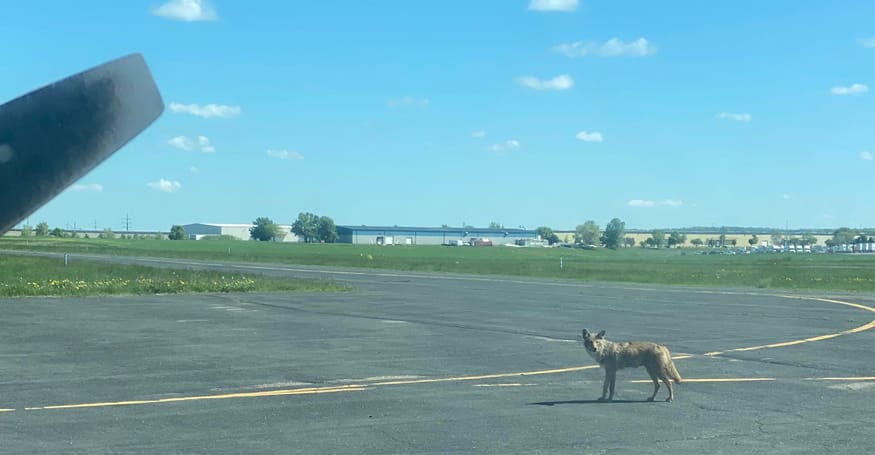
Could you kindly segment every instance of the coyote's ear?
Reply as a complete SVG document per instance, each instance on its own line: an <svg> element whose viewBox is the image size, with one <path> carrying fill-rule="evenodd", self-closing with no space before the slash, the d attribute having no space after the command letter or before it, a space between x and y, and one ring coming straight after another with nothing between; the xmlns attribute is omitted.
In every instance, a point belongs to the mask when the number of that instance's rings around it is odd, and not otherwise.
<svg viewBox="0 0 875 455"><path fill-rule="evenodd" d="M604 338L605 334L605 330L603 330L599 332L596 337L597 338L599 339Z"/></svg>
<svg viewBox="0 0 875 455"><path fill-rule="evenodd" d="M585 339L589 338L590 333L589 332L587 328L583 328L582 333L583 338Z"/></svg>

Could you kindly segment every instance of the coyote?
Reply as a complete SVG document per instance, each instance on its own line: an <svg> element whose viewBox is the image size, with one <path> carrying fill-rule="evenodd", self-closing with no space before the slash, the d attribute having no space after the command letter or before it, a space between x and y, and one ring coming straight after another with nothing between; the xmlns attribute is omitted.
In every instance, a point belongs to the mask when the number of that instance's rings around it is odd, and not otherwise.
<svg viewBox="0 0 875 455"><path fill-rule="evenodd" d="M603 393L599 401L609 401L613 399L617 369L644 366L652 379L654 386L653 395L649 397L647 401L653 401L660 387L659 380L661 379L668 389L668 402L672 401L674 397L671 379L680 384L682 380L671 358L671 354L666 346L651 342L615 342L604 339L605 330L594 335L584 328L582 332L584 345L587 351L605 370L605 378L603 388Z"/></svg>

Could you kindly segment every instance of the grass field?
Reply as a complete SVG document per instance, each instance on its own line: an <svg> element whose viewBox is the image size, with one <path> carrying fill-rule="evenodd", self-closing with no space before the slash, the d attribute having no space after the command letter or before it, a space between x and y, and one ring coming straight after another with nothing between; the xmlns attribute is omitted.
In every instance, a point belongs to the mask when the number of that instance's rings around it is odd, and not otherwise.
<svg viewBox="0 0 875 455"><path fill-rule="evenodd" d="M810 289L875 292L875 255L807 254L701 255L692 249L649 250L633 248L614 251L600 249L591 251L561 248L518 248L496 247L488 248L417 246L381 246L333 244L295 244L228 241L102 240L95 239L8 238L0 238L0 249L24 249L76 253L183 258L232 261L376 268L410 271L467 273L558 278L588 281L618 282L723 287Z"/></svg>
<svg viewBox="0 0 875 455"><path fill-rule="evenodd" d="M338 291L348 289L336 283L316 280L286 279L243 274L230 274L218 272L160 269L142 266L124 266L85 261L78 261L66 266L58 259L24 257L0 255L0 297L37 296L87 296L91 295L213 292L282 291Z"/></svg>

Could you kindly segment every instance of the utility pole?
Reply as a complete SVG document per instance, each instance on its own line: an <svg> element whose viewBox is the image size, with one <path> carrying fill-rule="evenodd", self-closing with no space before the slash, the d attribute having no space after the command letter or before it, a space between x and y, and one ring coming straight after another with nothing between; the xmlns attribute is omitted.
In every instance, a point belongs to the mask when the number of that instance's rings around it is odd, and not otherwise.
<svg viewBox="0 0 875 455"><path fill-rule="evenodd" d="M130 231L131 220L128 214L126 214L124 220L123 219L124 231L126 232Z"/></svg>

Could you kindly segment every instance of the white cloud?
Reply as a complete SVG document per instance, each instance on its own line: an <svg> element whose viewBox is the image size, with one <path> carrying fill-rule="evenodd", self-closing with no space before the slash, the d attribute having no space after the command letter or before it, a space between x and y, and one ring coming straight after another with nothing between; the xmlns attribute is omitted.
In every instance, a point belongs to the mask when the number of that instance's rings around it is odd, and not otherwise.
<svg viewBox="0 0 875 455"><path fill-rule="evenodd" d="M181 189L181 185L179 181L170 181L163 178L157 181L147 183L147 186L155 190L166 192L170 193L175 192Z"/></svg>
<svg viewBox="0 0 875 455"><path fill-rule="evenodd" d="M529 6L529 10L540 11L555 11L568 12L576 10L578 4L578 0L530 0Z"/></svg>
<svg viewBox="0 0 875 455"><path fill-rule="evenodd" d="M650 200L642 200L634 199L628 201L627 205L633 207L653 207L655 206L655 202Z"/></svg>
<svg viewBox="0 0 875 455"><path fill-rule="evenodd" d="M715 118L720 119L731 120L741 122L749 122L752 120L752 116L748 113L739 113L723 112L715 114Z"/></svg>
<svg viewBox="0 0 875 455"><path fill-rule="evenodd" d="M874 161L872 160L875 159L875 157L872 152L866 151L862 151L859 155L862 160L870 161Z"/></svg>
<svg viewBox="0 0 875 455"><path fill-rule="evenodd" d="M280 159L293 161L296 160L303 160L304 156L298 152L294 151L282 150L275 150L271 149L267 151L267 155Z"/></svg>
<svg viewBox="0 0 875 455"><path fill-rule="evenodd" d="M481 130L476 130L478 131L474 131L471 133L471 137L476 138L482 138L486 136L486 135L485 131Z"/></svg>
<svg viewBox="0 0 875 455"><path fill-rule="evenodd" d="M198 174L200 173L200 169L199 168L195 166L191 166L190 168L190 172L193 174Z"/></svg>
<svg viewBox="0 0 875 455"><path fill-rule="evenodd" d="M627 201L627 205L631 207L637 207L648 208L660 206L675 207L680 207L685 205L683 201L677 200L668 199L660 201L646 200L635 199Z"/></svg>
<svg viewBox="0 0 875 455"><path fill-rule="evenodd" d="M181 113L193 115L205 118L211 118L215 117L224 118L231 118L241 114L241 108L236 106L213 104L202 105L196 104L184 104L171 102L169 108L175 113Z"/></svg>
<svg viewBox="0 0 875 455"><path fill-rule="evenodd" d="M152 13L157 16L163 17L174 20L193 22L194 21L209 21L217 19L217 13L206 0L171 0L156 8L153 8Z"/></svg>
<svg viewBox="0 0 875 455"><path fill-rule="evenodd" d="M194 141L184 136L178 136L169 140L168 143L172 146L183 150L190 151L194 149L195 145Z"/></svg>
<svg viewBox="0 0 875 455"><path fill-rule="evenodd" d="M834 87L829 90L832 95L849 95L854 96L863 94L868 92L869 88L864 84L855 83L850 86L846 87L840 86Z"/></svg>
<svg viewBox="0 0 875 455"><path fill-rule="evenodd" d="M779 195L780 198L784 200L789 200L791 199L791 195L786 193L783 193Z"/></svg>
<svg viewBox="0 0 875 455"><path fill-rule="evenodd" d="M593 132L581 131L576 134L576 138L582 141L587 142L603 142L603 135L599 132Z"/></svg>
<svg viewBox="0 0 875 455"><path fill-rule="evenodd" d="M412 106L427 107L430 103L428 99L418 99L414 97L410 96L405 96L399 99L390 98L387 103L390 107L407 106Z"/></svg>
<svg viewBox="0 0 875 455"><path fill-rule="evenodd" d="M543 80L530 76L521 77L516 79L516 82L523 86L538 90L566 90L573 87L574 82L571 76L563 74L549 80Z"/></svg>
<svg viewBox="0 0 875 455"><path fill-rule="evenodd" d="M875 48L875 37L871 37L869 38L860 38L858 41L863 47L868 48Z"/></svg>
<svg viewBox="0 0 875 455"><path fill-rule="evenodd" d="M73 191L86 192L102 192L103 188L102 184L75 184L69 188Z"/></svg>
<svg viewBox="0 0 875 455"><path fill-rule="evenodd" d="M215 153L215 148L209 142L208 138L204 136L198 136L198 143L202 152L207 153Z"/></svg>
<svg viewBox="0 0 875 455"><path fill-rule="evenodd" d="M504 152L520 148L520 144L517 140L511 139L512 140L507 140L501 143L491 145L487 149L494 152Z"/></svg>
<svg viewBox="0 0 875 455"><path fill-rule="evenodd" d="M578 41L570 43L563 43L554 47L555 51L572 58L590 55L605 57L618 57L622 56L637 57L642 57L652 55L658 52L658 48L643 37L629 43L625 43L617 38L613 38L602 44L591 42Z"/></svg>
<svg viewBox="0 0 875 455"><path fill-rule="evenodd" d="M185 136L178 136L169 140L168 142L171 146L188 151L198 150L204 153L215 153L216 149L210 143L208 138L204 136L198 136L197 141L196 141Z"/></svg>

